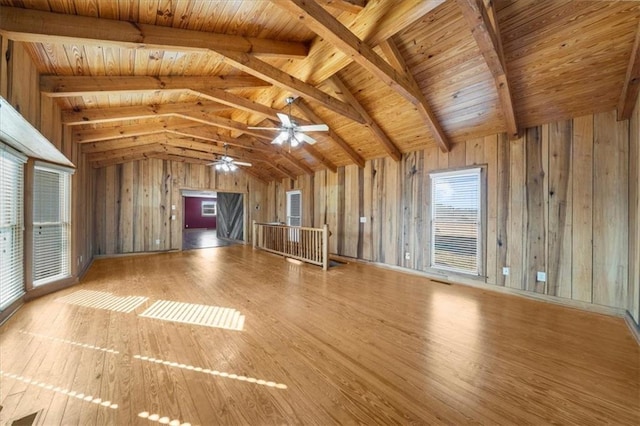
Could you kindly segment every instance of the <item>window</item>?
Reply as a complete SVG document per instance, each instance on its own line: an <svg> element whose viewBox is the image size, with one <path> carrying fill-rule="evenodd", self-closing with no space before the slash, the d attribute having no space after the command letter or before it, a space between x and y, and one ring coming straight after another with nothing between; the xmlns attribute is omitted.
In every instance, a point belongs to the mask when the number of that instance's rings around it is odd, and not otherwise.
<svg viewBox="0 0 640 426"><path fill-rule="evenodd" d="M24 190L23 186L25 157L0 143L0 266L0 313L24 294L24 275L23 250L24 227L23 202Z"/></svg>
<svg viewBox="0 0 640 426"><path fill-rule="evenodd" d="M481 260L481 168L475 168L456 171L434 173L430 174L431 180L432 207L431 216L432 227L431 250L431 267L472 274L480 276Z"/></svg>
<svg viewBox="0 0 640 426"><path fill-rule="evenodd" d="M70 242L70 192L71 170L42 163L36 163L34 174L33 232L33 285L38 286L70 276L71 257Z"/></svg>
<svg viewBox="0 0 640 426"><path fill-rule="evenodd" d="M298 190L294 191L287 191L287 203L286 224L289 226L301 226L301 191Z"/></svg>
<svg viewBox="0 0 640 426"><path fill-rule="evenodd" d="M214 201L202 201L201 206L201 216L206 217L216 216L216 202Z"/></svg>
<svg viewBox="0 0 640 426"><path fill-rule="evenodd" d="M301 226L301 190L296 190L287 192L287 200L286 223L289 226ZM300 229L289 229L289 240L297 243L299 240Z"/></svg>

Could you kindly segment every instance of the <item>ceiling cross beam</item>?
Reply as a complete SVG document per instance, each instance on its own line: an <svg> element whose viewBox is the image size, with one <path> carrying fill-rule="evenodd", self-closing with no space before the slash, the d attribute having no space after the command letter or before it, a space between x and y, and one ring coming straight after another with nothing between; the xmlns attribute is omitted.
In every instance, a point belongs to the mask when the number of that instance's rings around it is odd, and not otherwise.
<svg viewBox="0 0 640 426"><path fill-rule="evenodd" d="M434 138L443 149L448 149L448 141L430 108L421 90L414 80L399 72L383 59L346 27L314 1L308 0L289 0L273 2L278 6L286 10L308 26L322 38L327 40L365 69L370 72L392 89L418 108L420 112L425 111L429 113L421 114L432 133Z"/></svg>
<svg viewBox="0 0 640 426"><path fill-rule="evenodd" d="M517 139L520 132L518 126L508 79L497 18L493 7L488 10L482 0L457 0L458 5L487 64L493 76L499 99L510 139Z"/></svg>
<svg viewBox="0 0 640 426"><path fill-rule="evenodd" d="M251 75L223 76L83 76L65 76L44 75L40 76L40 91L49 97L62 97L94 95L109 92L137 93L145 91L154 92L160 90L191 90L196 91L209 89L258 88L270 87L272 85Z"/></svg>
<svg viewBox="0 0 640 426"><path fill-rule="evenodd" d="M104 46L105 44L134 49L141 48L158 48L168 50L192 50L205 51L217 48L259 55L278 57L305 58L309 48L303 43L256 38L192 30L92 17L56 13L38 10L0 6L0 34L10 39L23 42L37 42L79 43Z"/></svg>
<svg viewBox="0 0 640 426"><path fill-rule="evenodd" d="M640 90L640 24L639 22L636 32L634 44L631 53L626 73L624 85L619 99L617 108L618 116L618 120L622 120L629 119L631 116L638 98Z"/></svg>
<svg viewBox="0 0 640 426"><path fill-rule="evenodd" d="M403 155L394 143L379 125L357 99L338 75L334 75L331 79L331 82L337 90L361 115L366 120L366 125L371 131L376 139L386 152L396 161L400 161Z"/></svg>
<svg viewBox="0 0 640 426"><path fill-rule="evenodd" d="M365 164L365 160L339 135L329 126L328 135L346 154L351 160L361 168L364 168ZM326 122L322 118L315 113L304 99L298 97L294 104L298 109L312 121L317 123Z"/></svg>

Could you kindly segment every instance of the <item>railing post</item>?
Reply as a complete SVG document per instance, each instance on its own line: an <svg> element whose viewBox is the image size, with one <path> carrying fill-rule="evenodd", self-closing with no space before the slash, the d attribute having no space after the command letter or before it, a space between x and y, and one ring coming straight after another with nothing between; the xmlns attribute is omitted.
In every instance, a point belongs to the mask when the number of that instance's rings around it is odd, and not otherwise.
<svg viewBox="0 0 640 426"><path fill-rule="evenodd" d="M328 270L329 261L328 254L328 225L324 223L323 227L322 246L323 266L323 270Z"/></svg>
<svg viewBox="0 0 640 426"><path fill-rule="evenodd" d="M252 245L254 249L257 247L257 224L256 220L253 220L252 223Z"/></svg>

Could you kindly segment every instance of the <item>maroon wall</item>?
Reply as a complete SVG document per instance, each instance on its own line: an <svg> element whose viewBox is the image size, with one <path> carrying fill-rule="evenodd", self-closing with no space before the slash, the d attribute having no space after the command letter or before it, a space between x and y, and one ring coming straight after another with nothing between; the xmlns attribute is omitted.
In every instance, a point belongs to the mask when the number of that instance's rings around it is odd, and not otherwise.
<svg viewBox="0 0 640 426"><path fill-rule="evenodd" d="M215 198L185 197L184 202L185 209L184 212L184 228L207 228L216 229L216 217L203 217L201 214L201 205L203 201L216 201Z"/></svg>

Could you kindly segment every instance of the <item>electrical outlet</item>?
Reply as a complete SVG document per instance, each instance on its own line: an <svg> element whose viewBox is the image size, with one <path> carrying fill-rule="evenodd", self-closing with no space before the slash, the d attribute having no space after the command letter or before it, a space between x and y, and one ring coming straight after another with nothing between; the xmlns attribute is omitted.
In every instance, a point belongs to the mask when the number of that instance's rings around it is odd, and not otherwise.
<svg viewBox="0 0 640 426"><path fill-rule="evenodd" d="M160 239L156 239L155 242L156 245L159 245L160 243Z"/></svg>
<svg viewBox="0 0 640 426"><path fill-rule="evenodd" d="M502 271L503 276L508 276L510 271L509 267L504 267L503 266Z"/></svg>
<svg viewBox="0 0 640 426"><path fill-rule="evenodd" d="M176 220L176 215L171 215L171 220Z"/></svg>
<svg viewBox="0 0 640 426"><path fill-rule="evenodd" d="M365 217L360 217L360 223L365 223L367 222L367 218Z"/></svg>
<svg viewBox="0 0 640 426"><path fill-rule="evenodd" d="M410 252L406 252L405 255L405 260L410 260Z"/></svg>
<svg viewBox="0 0 640 426"><path fill-rule="evenodd" d="M174 205L172 205L171 208L171 210L176 210L176 206Z"/></svg>
<svg viewBox="0 0 640 426"><path fill-rule="evenodd" d="M544 272L538 271L537 274L537 281L540 282L546 282L546 273Z"/></svg>

